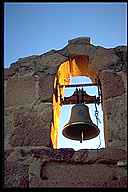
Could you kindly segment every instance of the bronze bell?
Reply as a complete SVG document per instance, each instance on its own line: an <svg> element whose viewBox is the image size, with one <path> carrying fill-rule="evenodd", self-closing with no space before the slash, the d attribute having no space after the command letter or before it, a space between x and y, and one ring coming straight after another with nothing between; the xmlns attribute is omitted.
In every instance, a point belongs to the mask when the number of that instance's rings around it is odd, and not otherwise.
<svg viewBox="0 0 128 192"><path fill-rule="evenodd" d="M79 140L82 144L82 140L88 140L94 138L99 135L100 132L98 128L92 121L90 117L89 110L88 106L87 106L84 104L77 104L73 106L71 112L71 116L69 121L64 127L62 134L66 137L73 140Z"/></svg>

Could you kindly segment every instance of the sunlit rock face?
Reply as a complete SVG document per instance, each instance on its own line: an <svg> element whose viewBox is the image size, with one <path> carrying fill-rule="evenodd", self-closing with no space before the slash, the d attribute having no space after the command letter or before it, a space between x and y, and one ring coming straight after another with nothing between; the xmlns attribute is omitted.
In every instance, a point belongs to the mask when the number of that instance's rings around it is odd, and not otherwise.
<svg viewBox="0 0 128 192"><path fill-rule="evenodd" d="M92 186L97 187L115 187L126 187L126 179L125 158L127 146L127 58L127 46L120 46L109 49L91 44L91 39L88 37L79 37L68 41L65 47L59 50L52 50L41 55L35 55L25 58L21 58L16 62L11 64L9 68L4 70L4 144L6 163L6 174L5 185L13 187L16 186L24 187L63 186L79 186L88 187ZM79 76L81 75L89 77L94 81L98 74L102 87L103 101L102 105L104 117L104 125L106 149L102 151L91 150L91 152L87 152L86 149L76 152L72 149L58 149L58 140L59 120L61 108L60 94L64 96L64 89L59 86L65 84L70 84L70 76ZM108 164L112 164L110 168ZM124 165L122 167L116 165ZM68 175L68 170L71 170ZM79 177L75 178L76 174ZM43 175L40 177L39 173ZM69 183L69 176L71 180Z"/></svg>

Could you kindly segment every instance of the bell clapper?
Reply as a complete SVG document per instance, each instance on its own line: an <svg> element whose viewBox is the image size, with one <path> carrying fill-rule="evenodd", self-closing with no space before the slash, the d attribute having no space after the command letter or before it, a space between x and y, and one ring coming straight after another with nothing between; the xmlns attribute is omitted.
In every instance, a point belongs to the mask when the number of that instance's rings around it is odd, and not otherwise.
<svg viewBox="0 0 128 192"><path fill-rule="evenodd" d="M83 131L82 129L81 136L80 143L82 143L83 139Z"/></svg>

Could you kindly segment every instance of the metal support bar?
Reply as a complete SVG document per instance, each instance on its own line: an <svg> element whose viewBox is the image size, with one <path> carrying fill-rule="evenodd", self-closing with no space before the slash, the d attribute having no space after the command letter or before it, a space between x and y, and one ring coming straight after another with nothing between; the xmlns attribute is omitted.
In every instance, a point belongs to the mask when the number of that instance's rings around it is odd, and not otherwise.
<svg viewBox="0 0 128 192"><path fill-rule="evenodd" d="M79 84L65 85L58 85L61 87L78 87L91 86L97 86L99 84L95 83L92 84L90 83L86 84Z"/></svg>

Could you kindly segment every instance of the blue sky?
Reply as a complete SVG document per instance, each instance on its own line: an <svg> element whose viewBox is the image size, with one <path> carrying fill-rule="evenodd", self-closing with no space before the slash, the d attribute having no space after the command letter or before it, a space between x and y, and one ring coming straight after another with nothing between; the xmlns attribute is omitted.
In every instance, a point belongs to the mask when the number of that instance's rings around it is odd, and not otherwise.
<svg viewBox="0 0 128 192"><path fill-rule="evenodd" d="M91 43L97 46L102 46L107 48L114 47L127 44L127 10L126 3L82 3L75 3L5 3L4 16L4 66L7 67L12 63L21 58L28 56L35 55L39 55L44 53L53 49L60 49L67 45L68 40L81 36L87 36L91 38ZM59 141L61 147L72 147L77 150L81 148L97 148L99 144L99 137L85 142L81 144L77 141L74 143L63 137L61 132L63 128L64 124L68 122L70 116L71 106L63 106L61 116L60 134ZM103 128L103 116L101 106L99 106L100 117L101 123L99 126L101 132L100 136L101 136L102 143L101 147L104 147ZM73 78L72 83L82 83L90 82L90 80L86 78ZM94 123L96 123L94 115L94 105L89 108L91 117ZM74 89L65 90L65 97L73 94ZM93 95L97 94L95 86L94 88L88 88L89 93Z"/></svg>
<svg viewBox="0 0 128 192"><path fill-rule="evenodd" d="M112 47L120 45L126 45L127 40L126 31L126 22L127 17L126 12L126 3L80 3L75 3L5 3L4 32L4 63L5 67L9 66L10 64L14 62L19 58L27 56L35 55L39 55L48 51L52 49L60 49L64 47L70 39L81 36L90 36L92 44L106 47Z"/></svg>

